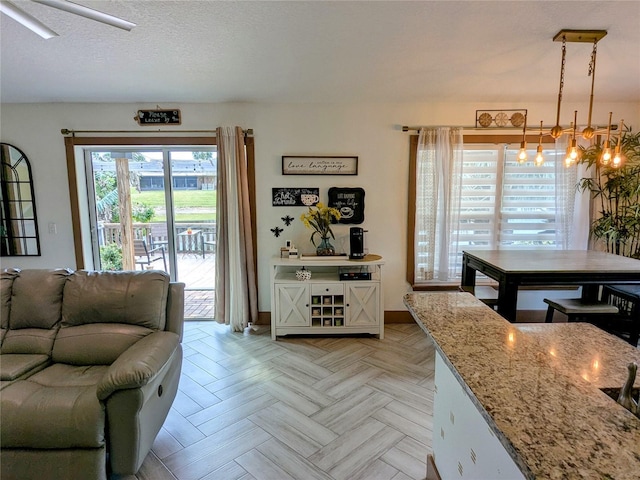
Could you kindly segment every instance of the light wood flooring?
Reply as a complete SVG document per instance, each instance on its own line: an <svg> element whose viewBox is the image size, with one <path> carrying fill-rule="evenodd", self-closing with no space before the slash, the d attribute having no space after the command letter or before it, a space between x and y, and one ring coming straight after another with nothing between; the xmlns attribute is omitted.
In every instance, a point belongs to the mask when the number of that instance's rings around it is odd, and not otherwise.
<svg viewBox="0 0 640 480"><path fill-rule="evenodd" d="M426 457L431 451L434 351L433 345L415 323L386 325L384 341L371 337L284 337L272 342L268 326L258 326L258 331L247 330L243 333L231 333L228 327L212 322L185 322L184 361L178 395L166 421L141 469L136 476L117 477L128 480L215 480L256 480L323 479L346 480L425 479Z"/></svg>

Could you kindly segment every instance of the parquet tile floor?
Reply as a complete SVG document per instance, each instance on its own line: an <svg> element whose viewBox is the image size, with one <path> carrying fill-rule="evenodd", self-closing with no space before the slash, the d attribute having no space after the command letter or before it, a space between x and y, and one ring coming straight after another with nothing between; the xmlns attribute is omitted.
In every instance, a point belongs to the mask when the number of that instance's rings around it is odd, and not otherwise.
<svg viewBox="0 0 640 480"><path fill-rule="evenodd" d="M268 326L259 326L257 331L248 329L243 333L232 333L228 327L212 322L185 322L183 369L178 394L166 421L141 469L136 476L120 477L116 480L234 480L348 480L424 479L426 474L425 456L431 452L431 442L434 365L434 347L416 324L393 324L385 326L385 339L370 337L284 337L272 342Z"/></svg>

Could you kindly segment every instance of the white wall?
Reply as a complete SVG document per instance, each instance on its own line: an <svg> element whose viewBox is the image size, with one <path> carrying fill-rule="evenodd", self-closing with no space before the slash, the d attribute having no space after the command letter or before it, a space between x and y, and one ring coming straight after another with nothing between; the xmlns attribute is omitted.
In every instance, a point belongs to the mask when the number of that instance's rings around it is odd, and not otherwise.
<svg viewBox="0 0 640 480"><path fill-rule="evenodd" d="M381 254L386 261L384 271L385 310L404 310L401 296L410 289L405 280L409 135L400 131L400 125L474 125L476 109L529 108L530 125L534 125L544 118L546 126L555 120L555 104L537 105L518 104L482 105L460 104L330 104L190 104L176 105L162 104L163 108L181 108L183 120L182 129L213 129L218 126L235 125L254 129L257 183L257 222L259 285L259 310L270 310L268 263L287 239L293 240L303 252L313 250L308 238L310 233L299 221L303 207L271 207L271 187L320 187L323 201L330 186L362 187L365 191L365 221L362 227L369 231L366 240L370 252ZM42 256L2 259L2 267L40 268L75 267L67 175L62 128L82 130L144 130L133 119L137 109L157 107L149 104L4 104L0 112L0 139L23 150L32 163L41 241ZM359 174L355 176L281 176L281 155L355 155L359 157ZM622 118L636 130L640 120L640 104L613 104L594 108L594 120L606 122L608 110L612 110L615 118ZM342 238L348 250L348 225L334 227L339 246ZM288 213L296 219L291 227L285 227L280 218ZM563 111L584 110L586 105L563 105ZM280 238L275 238L270 230L275 225L285 229ZM57 234L48 233L49 222L57 225Z"/></svg>

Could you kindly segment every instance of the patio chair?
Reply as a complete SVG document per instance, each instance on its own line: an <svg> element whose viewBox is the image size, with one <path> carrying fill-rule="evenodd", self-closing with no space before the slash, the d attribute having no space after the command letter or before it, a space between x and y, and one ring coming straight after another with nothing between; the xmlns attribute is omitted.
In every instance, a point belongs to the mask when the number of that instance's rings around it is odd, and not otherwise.
<svg viewBox="0 0 640 480"><path fill-rule="evenodd" d="M216 250L216 243L215 232L213 232L213 238L209 241L207 233L203 233L201 243L202 241L201 249L202 247L202 257L205 258L205 255L207 251L211 252L215 254ZM206 248L208 246L213 248L208 249Z"/></svg>
<svg viewBox="0 0 640 480"><path fill-rule="evenodd" d="M151 267L154 262L162 260L165 273L167 269L166 259L164 246L157 247L149 249L145 240L134 239L134 248L135 264L141 266L141 270Z"/></svg>
<svg viewBox="0 0 640 480"><path fill-rule="evenodd" d="M159 223L151 224L150 229L150 233L149 235L151 248L163 247L168 248L168 228L165 222Z"/></svg>

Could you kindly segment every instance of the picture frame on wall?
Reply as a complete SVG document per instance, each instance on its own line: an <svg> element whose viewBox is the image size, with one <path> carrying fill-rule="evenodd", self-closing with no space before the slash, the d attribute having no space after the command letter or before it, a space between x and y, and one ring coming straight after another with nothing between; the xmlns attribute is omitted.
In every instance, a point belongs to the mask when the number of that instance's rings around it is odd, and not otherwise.
<svg viewBox="0 0 640 480"><path fill-rule="evenodd" d="M341 219L332 223L349 224L360 224L364 222L365 204L365 192L363 188L359 187L331 187L328 191L328 206L337 209L341 215Z"/></svg>
<svg viewBox="0 0 640 480"><path fill-rule="evenodd" d="M309 206L316 205L319 201L319 188L315 187L300 188L282 187L274 187L272 190L272 206L277 207L300 206Z"/></svg>
<svg viewBox="0 0 640 480"><path fill-rule="evenodd" d="M358 175L358 156L282 156L282 175Z"/></svg>

